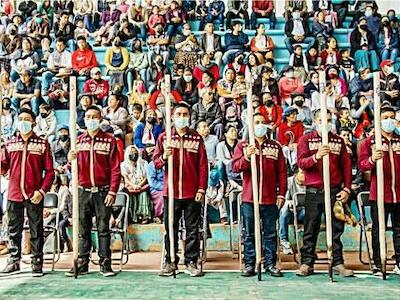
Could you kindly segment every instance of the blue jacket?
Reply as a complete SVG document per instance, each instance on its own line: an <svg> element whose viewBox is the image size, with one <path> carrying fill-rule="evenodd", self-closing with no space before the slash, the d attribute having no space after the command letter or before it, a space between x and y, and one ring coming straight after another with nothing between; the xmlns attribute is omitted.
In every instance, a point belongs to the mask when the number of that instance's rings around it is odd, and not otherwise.
<svg viewBox="0 0 400 300"><path fill-rule="evenodd" d="M157 170L154 165L154 164L153 160L148 164L147 169L147 180L150 188L150 192L164 191L163 190L164 169Z"/></svg>
<svg viewBox="0 0 400 300"><path fill-rule="evenodd" d="M394 29L392 33L389 48L389 50L392 50L399 47L399 38L398 34ZM383 31L382 30L379 34L377 46L380 51L384 50L385 48L385 44L384 40L385 36Z"/></svg>
<svg viewBox="0 0 400 300"><path fill-rule="evenodd" d="M225 5L223 1L218 1L216 2L211 2L209 5L208 12L210 15L213 9L217 11L219 16L219 14L224 14L225 6Z"/></svg>
<svg viewBox="0 0 400 300"><path fill-rule="evenodd" d="M233 33L227 33L225 36L226 51L227 50L236 49L245 51L246 45L249 41L248 37L245 33L241 32L240 31L238 35L234 35Z"/></svg>
<svg viewBox="0 0 400 300"><path fill-rule="evenodd" d="M145 124L143 123L139 123L136 128L135 130L134 137L134 145L139 148L141 149L145 149L147 147L142 142L143 135L145 127ZM155 124L152 129L152 133L156 143L160 134L164 131L162 127L159 125Z"/></svg>

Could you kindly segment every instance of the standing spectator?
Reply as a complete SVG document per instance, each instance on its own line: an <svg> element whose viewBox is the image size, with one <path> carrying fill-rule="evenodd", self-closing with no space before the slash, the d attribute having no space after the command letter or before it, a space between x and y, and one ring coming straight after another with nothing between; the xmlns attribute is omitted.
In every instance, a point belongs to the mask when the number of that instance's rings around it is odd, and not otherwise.
<svg viewBox="0 0 400 300"><path fill-rule="evenodd" d="M240 19L245 21L245 26L247 29L250 27L250 23L248 11L248 1L244 0L228 0L228 10L226 16L226 27L227 29L231 29L232 20L235 19Z"/></svg>
<svg viewBox="0 0 400 300"><path fill-rule="evenodd" d="M23 105L29 104L34 114L37 116L39 112L39 107L41 99L41 88L40 81L34 78L33 77L31 71L27 70L23 70L20 77L21 78L16 81L12 100L11 98L11 103L14 110L18 111Z"/></svg>
<svg viewBox="0 0 400 300"><path fill-rule="evenodd" d="M94 52L88 45L85 37L81 36L77 38L78 49L72 53L72 67L75 72L80 76L88 76L90 73L92 68L98 67L98 63Z"/></svg>
<svg viewBox="0 0 400 300"><path fill-rule="evenodd" d="M109 93L110 89L108 81L101 78L101 71L98 67L94 67L90 72L91 78L86 81L83 88L84 92L89 94L93 96L95 100L96 101L92 104L98 104L102 106L105 100Z"/></svg>
<svg viewBox="0 0 400 300"><path fill-rule="evenodd" d="M252 3L251 25L251 29L256 29L257 23L257 19L260 18L269 18L270 30L274 30L275 28L276 23L275 8L275 0L253 0Z"/></svg>
<svg viewBox="0 0 400 300"><path fill-rule="evenodd" d="M222 54L221 38L220 36L214 33L214 24L210 22L208 22L205 27L205 32L201 35L200 40L200 47L203 53L207 53L210 57L210 59L214 59L217 66L221 66L222 57L223 53Z"/></svg>
<svg viewBox="0 0 400 300"><path fill-rule="evenodd" d="M157 224L161 224L163 219L164 207L163 191L164 171L161 169L156 169L153 160L151 160L147 168L147 181L149 185L151 197L153 205L153 209L154 215L153 221Z"/></svg>
<svg viewBox="0 0 400 300"><path fill-rule="evenodd" d="M219 29L222 30L224 29L224 17L225 5L224 1L220 0L211 0L211 2L209 3L207 19L207 22L212 22L212 23L216 20L218 20L219 25Z"/></svg>
<svg viewBox="0 0 400 300"><path fill-rule="evenodd" d="M71 53L75 50L76 42L74 38L75 26L75 25L70 22L69 21L70 14L66 11L62 11L59 21L54 24L54 29L55 37L58 38L62 38L65 42L68 47L68 48Z"/></svg>
<svg viewBox="0 0 400 300"><path fill-rule="evenodd" d="M225 36L226 51L225 52L222 59L224 64L226 65L231 62L237 53L242 53L246 51L249 40L247 35L242 30L242 25L240 21L234 20L232 26L233 30L230 34L229 31Z"/></svg>
<svg viewBox="0 0 400 300"><path fill-rule="evenodd" d="M383 16L380 30L378 36L377 47L380 52L380 56L383 61L389 59L396 63L397 58L399 55L399 32L395 29L390 26L389 18Z"/></svg>
<svg viewBox="0 0 400 300"><path fill-rule="evenodd" d="M178 2L174 0L170 3L170 8L166 14L167 30L166 34L170 37L171 37L178 34L182 31L182 27L185 22L186 24L186 13L180 6L179 8Z"/></svg>
<svg viewBox="0 0 400 300"><path fill-rule="evenodd" d="M107 69L107 73L110 77L110 84L112 88L117 84L124 85L124 75L130 61L130 57L127 48L123 47L121 41L119 37L115 37L113 41L113 46L108 48L105 55L105 64Z"/></svg>

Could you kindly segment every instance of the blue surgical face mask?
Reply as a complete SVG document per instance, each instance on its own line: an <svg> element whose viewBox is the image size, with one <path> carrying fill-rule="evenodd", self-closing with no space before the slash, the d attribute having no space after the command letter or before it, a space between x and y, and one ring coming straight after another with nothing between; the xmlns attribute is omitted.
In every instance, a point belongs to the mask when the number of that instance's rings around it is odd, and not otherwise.
<svg viewBox="0 0 400 300"><path fill-rule="evenodd" d="M373 73L369 73L366 78L365 80L368 80L373 78Z"/></svg>
<svg viewBox="0 0 400 300"><path fill-rule="evenodd" d="M27 134L32 131L32 122L28 121L19 121L18 124L18 130L19 130L21 134Z"/></svg>
<svg viewBox="0 0 400 300"><path fill-rule="evenodd" d="M266 124L256 124L254 128L254 132L256 137L260 138L266 135L268 130L268 128Z"/></svg>
<svg viewBox="0 0 400 300"><path fill-rule="evenodd" d="M396 128L397 122L395 119L390 118L388 119L381 120L381 124L382 130L386 132L386 133L390 133L394 132Z"/></svg>
<svg viewBox="0 0 400 300"><path fill-rule="evenodd" d="M394 131L395 134L400 135L400 127L396 127Z"/></svg>
<svg viewBox="0 0 400 300"><path fill-rule="evenodd" d="M372 16L373 12L370 10L366 10L365 13L365 17L369 17Z"/></svg>
<svg viewBox="0 0 400 300"><path fill-rule="evenodd" d="M320 134L322 133L323 125L321 124L316 124L315 129L316 127L316 129ZM332 124L333 123L329 122L327 124L327 130L329 133L332 129Z"/></svg>
<svg viewBox="0 0 400 300"><path fill-rule="evenodd" d="M87 119L89 120L85 120L85 125L88 131L93 131L91 132L98 130L100 126L100 120L96 119Z"/></svg>
<svg viewBox="0 0 400 300"><path fill-rule="evenodd" d="M178 117L174 119L174 124L177 129L181 129L185 128L189 126L189 118L183 117Z"/></svg>

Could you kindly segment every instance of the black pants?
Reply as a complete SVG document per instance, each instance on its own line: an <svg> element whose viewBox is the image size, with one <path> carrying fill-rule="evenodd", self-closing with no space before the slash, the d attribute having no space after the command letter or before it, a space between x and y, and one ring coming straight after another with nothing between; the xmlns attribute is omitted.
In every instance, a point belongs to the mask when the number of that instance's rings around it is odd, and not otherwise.
<svg viewBox="0 0 400 300"><path fill-rule="evenodd" d="M241 19L243 18L239 15L242 14L243 14L245 22L245 27L248 28L249 28L250 22L248 12L244 10L241 10L236 14L231 11L228 11L226 15L226 28L231 28L232 20L235 19Z"/></svg>
<svg viewBox="0 0 400 300"><path fill-rule="evenodd" d="M304 227L303 246L301 249L301 263L313 267L316 257L315 250L321 223L321 218L322 214L325 210L324 199L324 191L316 192L318 193L306 191ZM332 210L332 229L333 251L333 266L339 265L344 263L343 256L343 246L341 240L341 235L343 234L345 226L344 222L337 220L334 216ZM339 191L339 189L331 189L331 206L333 206L336 200L336 195Z"/></svg>
<svg viewBox="0 0 400 300"><path fill-rule="evenodd" d="M8 205L7 207L9 222L8 226L10 243L9 245L10 259L13 263L19 261L21 257L21 242L24 223L24 208L26 208L31 237L32 253L32 264L41 264L43 259L43 247L44 243L43 230L43 200L38 204L34 204L29 201L18 202L12 201L8 201Z"/></svg>
<svg viewBox="0 0 400 300"><path fill-rule="evenodd" d="M110 242L111 236L109 225L110 218L112 211L112 207L106 207L104 201L109 191L100 191L96 193L87 192L82 189L79 189L78 197L79 199L79 257L83 263L88 263L91 247L91 235L93 223L91 217L96 216L97 229L98 233L98 242L99 246L98 253L101 265L105 258L111 258Z"/></svg>
<svg viewBox="0 0 400 300"><path fill-rule="evenodd" d="M392 204L385 204L385 224L387 224L388 216L390 214L392 226L393 238L394 247L396 264L400 266L400 203ZM371 201L371 207L372 229L372 239L373 257L374 263L377 267L381 267L380 251L379 230L378 212L377 205L376 201Z"/></svg>
<svg viewBox="0 0 400 300"><path fill-rule="evenodd" d="M191 262L197 263L198 258L200 253L199 230L201 211L201 203L196 202L192 199L175 199L174 204L174 231L175 253L175 263L178 264L180 258L177 256L178 244L178 234L179 220L182 216L182 212L184 213L184 217L186 233L185 256L184 264L187 264ZM167 262L171 262L170 243L168 231L169 230L168 219L168 198L164 197L164 212L165 240L166 255L165 260Z"/></svg>

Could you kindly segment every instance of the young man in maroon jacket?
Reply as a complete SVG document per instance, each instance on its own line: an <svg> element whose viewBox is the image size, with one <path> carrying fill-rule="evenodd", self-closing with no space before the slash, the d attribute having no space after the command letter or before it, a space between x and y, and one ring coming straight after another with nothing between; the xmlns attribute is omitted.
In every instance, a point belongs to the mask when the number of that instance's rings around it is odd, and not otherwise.
<svg viewBox="0 0 400 300"><path fill-rule="evenodd" d="M395 273L400 275L400 187L399 183L400 157L400 136L394 133L397 122L395 118L395 110L391 107L386 107L381 109L381 121L383 150L379 150L375 149L375 135L371 136L364 140L360 146L359 163L360 170L364 172L368 171L372 171L370 191L372 226L372 241L374 268L375 273L381 271L381 267L378 218L377 203L377 187L376 164L377 160L383 159L384 182L385 219L387 220L390 213L391 218L396 265L394 271Z"/></svg>
<svg viewBox="0 0 400 300"><path fill-rule="evenodd" d="M252 174L255 170L251 169L250 159L251 155L256 154L257 170L258 177L257 182L259 192L260 214L262 225L263 238L264 264L266 273L275 277L282 277L281 271L276 268L277 252L277 241L276 222L279 215L279 210L284 204L287 185L287 174L284 156L280 144L276 141L268 139L266 135L268 131L265 118L262 114L258 113L254 115L254 122L256 145L251 145L246 141L239 143L235 150L232 165L233 172L238 173L243 172L243 191L241 211L242 211L244 232L244 255L245 269L242 275L247 277L255 275L255 268L256 258L254 234L254 214L252 184Z"/></svg>
<svg viewBox="0 0 400 300"><path fill-rule="evenodd" d="M301 252L301 265L296 274L299 276L307 276L312 274L314 270L314 265L316 257L315 253L316 245L321 223L321 217L324 210L323 165L322 160L325 155L329 155L331 203L332 207L337 199L345 204L349 198L352 179L351 172L351 161L344 140L339 136L329 131L332 126L332 115L328 112L329 146L323 145L321 136L322 128L321 113L318 109L314 114L314 124L316 129L300 138L297 151L298 157L298 166L305 171L305 184L306 188L305 211L303 245ZM337 274L347 277L353 275L353 272L344 267L343 253L343 246L341 240L345 224L332 216L333 246L333 271Z"/></svg>
<svg viewBox="0 0 400 300"><path fill-rule="evenodd" d="M26 208L31 235L32 255L32 272L34 277L43 276L42 266L43 262L43 246L44 242L43 231L43 199L45 195L50 189L54 177L53 160L49 144L46 139L43 139L35 135L32 130L35 125L35 115L30 109L22 108L19 113L17 128L19 132L16 136L8 140L2 150L1 165L1 175L9 173L8 204L7 208L9 221L8 227L10 240L9 245L10 257L6 266L1 272L9 274L20 271L21 247L21 242L24 220L24 209Z"/></svg>
<svg viewBox="0 0 400 300"><path fill-rule="evenodd" d="M186 266L185 272L193 277L202 276L201 272L197 269L197 261L200 253L199 232L199 225L201 213L201 203L203 202L208 180L208 164L206 151L202 137L195 130L189 129L189 124L190 109L187 103L181 102L175 106L173 114L174 129L172 129L171 146L166 146L166 133L161 134L158 139L153 157L153 159L156 169L166 168L166 172L164 178L164 189L163 193L165 201L164 210L165 242L166 253L164 266L160 273L160 276L171 276L176 269L179 259L176 253L171 254L170 251L168 229L168 177L172 172L174 184L174 231L175 251L177 252L178 248L178 223L183 211L186 231L185 258L184 262ZM173 155L173 162L174 168L168 172L168 157ZM175 263L171 263L171 255L175 255Z"/></svg>
<svg viewBox="0 0 400 300"><path fill-rule="evenodd" d="M78 194L79 202L79 246L78 275L88 274L89 257L91 249L92 216L96 216L99 248L98 250L100 269L100 273L106 277L115 275L111 267L110 233L109 224L112 211L112 206L119 188L121 178L120 161L116 141L114 137L100 129L100 125L102 118L101 110L96 106L90 106L85 113L84 119L87 131L78 137L77 144L77 153L70 151L68 158L69 161L76 159L78 160L78 177L79 190ZM71 269L65 276L74 276L74 269Z"/></svg>

